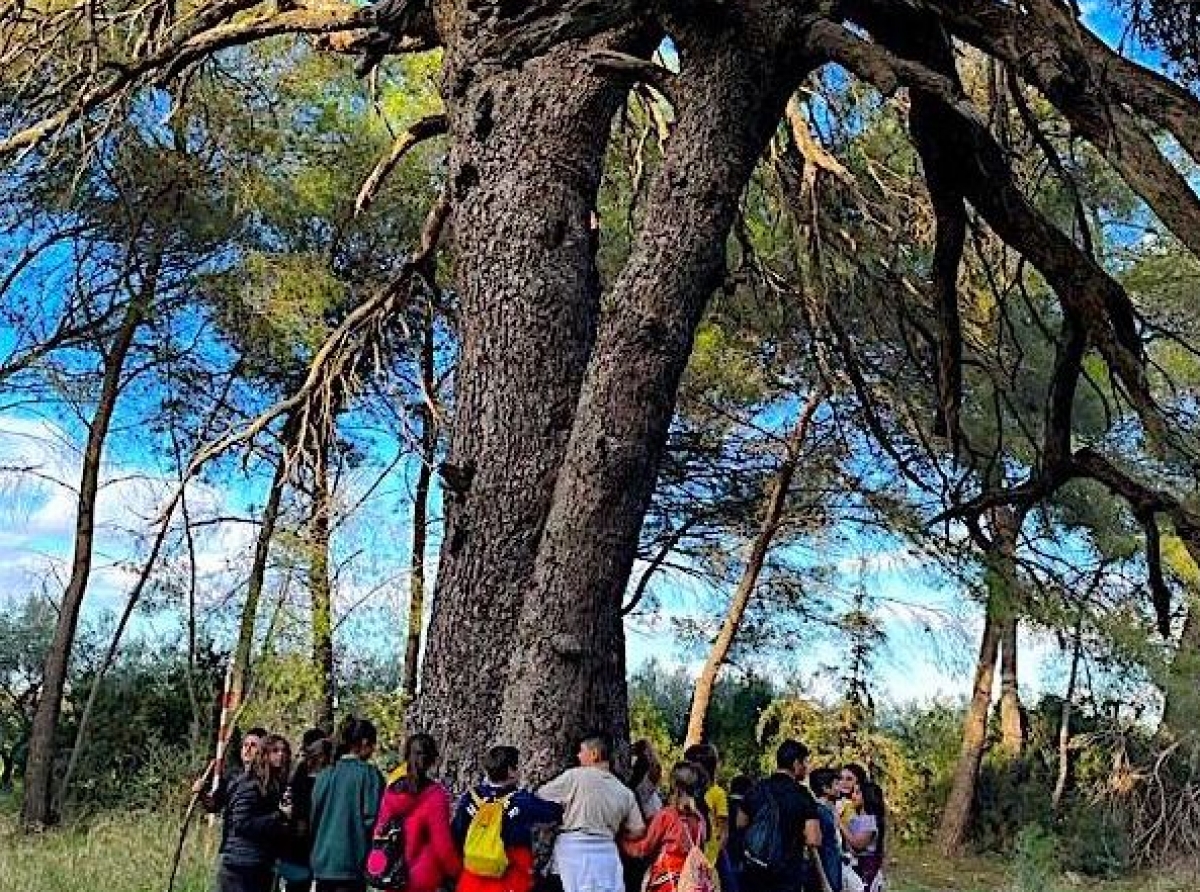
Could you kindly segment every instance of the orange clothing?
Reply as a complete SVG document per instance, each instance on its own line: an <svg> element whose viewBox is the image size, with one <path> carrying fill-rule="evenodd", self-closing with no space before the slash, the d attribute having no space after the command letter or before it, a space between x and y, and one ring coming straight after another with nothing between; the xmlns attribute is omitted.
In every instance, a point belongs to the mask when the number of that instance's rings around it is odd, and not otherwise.
<svg viewBox="0 0 1200 892"><path fill-rule="evenodd" d="M530 892L534 884L534 862L532 853L527 847L507 847L508 866L503 876L496 878L482 877L465 870L459 876L455 892Z"/></svg>

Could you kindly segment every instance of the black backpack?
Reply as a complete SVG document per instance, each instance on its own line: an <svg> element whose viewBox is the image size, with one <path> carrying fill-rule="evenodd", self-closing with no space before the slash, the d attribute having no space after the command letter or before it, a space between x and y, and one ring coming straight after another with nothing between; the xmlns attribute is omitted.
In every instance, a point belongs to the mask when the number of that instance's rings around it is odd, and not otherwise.
<svg viewBox="0 0 1200 892"><path fill-rule="evenodd" d="M764 782L762 789L763 799L744 835L746 863L766 870L777 870L785 864L785 850L778 805Z"/></svg>
<svg viewBox="0 0 1200 892"><path fill-rule="evenodd" d="M405 859L404 818L400 817L388 823L372 840L364 871L367 884L373 888L389 890L402 890L407 888L409 879L408 866Z"/></svg>

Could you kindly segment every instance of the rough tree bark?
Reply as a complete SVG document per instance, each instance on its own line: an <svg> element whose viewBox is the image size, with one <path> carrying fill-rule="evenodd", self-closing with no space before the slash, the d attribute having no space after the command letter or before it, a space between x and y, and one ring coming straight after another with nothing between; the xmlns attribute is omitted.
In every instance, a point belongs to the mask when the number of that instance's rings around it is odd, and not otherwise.
<svg viewBox="0 0 1200 892"><path fill-rule="evenodd" d="M937 845L944 855L951 857L959 852L965 840L973 808L977 778L985 749L996 667L1002 640L1012 612L1012 590L1015 580L1014 555L1023 517L1010 508L1004 507L993 511L992 543L987 556L987 598L984 629L974 677L972 696L964 722L960 752L938 830Z"/></svg>
<svg viewBox="0 0 1200 892"><path fill-rule="evenodd" d="M785 455L774 477L769 483L762 522L750 549L742 575L718 634L697 680L690 709L684 748L703 741L705 725L712 696L720 669L727 659L779 527L795 473L802 458L802 449L815 414L824 398L824 392L815 391L805 403L798 419L785 444Z"/></svg>
<svg viewBox="0 0 1200 892"><path fill-rule="evenodd" d="M120 326L103 357L103 375L94 413L88 427L77 500L71 575L59 607L57 623L44 665L42 686L30 734L25 779L25 796L22 809L22 824L35 829L57 821L54 806L54 772L57 754L56 737L71 655L81 609L90 576L95 533L96 505L104 446L120 394L124 369L137 332L143 321L150 297L157 287L157 270L147 275L140 293L129 300Z"/></svg>
<svg viewBox="0 0 1200 892"><path fill-rule="evenodd" d="M312 639L313 661L318 673L320 695L315 721L317 726L332 732L335 727L336 682L334 666L332 589L330 571L330 549L333 496L328 474L329 448L325 441L313 458L312 500L308 534L308 544L310 561L308 570L312 617Z"/></svg>
<svg viewBox="0 0 1200 892"><path fill-rule="evenodd" d="M421 361L421 378L424 401L417 412L421 420L420 465L414 492L410 566L409 599L406 628L406 642L402 683L402 690L411 701L417 692L420 648L424 620L426 557L430 492L437 445L437 421L433 406L426 403L435 399L436 382L435 373L435 332L431 307L427 312L423 322Z"/></svg>
<svg viewBox="0 0 1200 892"><path fill-rule="evenodd" d="M455 412L444 466L445 524L420 691L410 725L434 734L446 756L442 771L453 786L475 781L477 759L494 740L497 690L504 685L513 634L564 451L585 365L594 337L599 300L593 216L610 122L626 91L598 74L577 43L563 44L519 67L504 67L486 61L492 24L479 12L442 1L434 9L445 48L444 94L452 146L449 162L460 350L455 379Z"/></svg>
<svg viewBox="0 0 1200 892"><path fill-rule="evenodd" d="M501 735L529 752L528 773L537 778L561 766L581 734L598 727L622 738L628 733L624 640L620 609L675 403L677 386L689 356L695 329L724 269L726 241L741 194L793 91L807 71L804 61L788 49L799 35L790 12L769 2L750 11L724 9L700 23L683 23L672 29L685 75L676 86L676 121L648 193L644 222L635 237L630 257L614 286L584 381L571 435L537 556L536 571L525 600L502 710Z"/></svg>

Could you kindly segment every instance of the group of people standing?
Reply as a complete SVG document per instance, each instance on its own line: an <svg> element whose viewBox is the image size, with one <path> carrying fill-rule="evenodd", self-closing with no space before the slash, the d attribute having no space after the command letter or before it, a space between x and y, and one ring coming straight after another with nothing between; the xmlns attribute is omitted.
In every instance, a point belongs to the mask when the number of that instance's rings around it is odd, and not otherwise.
<svg viewBox="0 0 1200 892"><path fill-rule="evenodd" d="M581 742L575 765L533 792L521 786L518 750L509 746L494 746L483 755L484 778L455 802L448 789L432 777L440 756L434 739L419 733L406 740L403 764L386 779L372 763L378 732L369 720L351 718L334 741L317 728L305 733L295 766L287 740L255 727L242 736L241 764L212 786L198 781L193 790L208 810L223 813L217 892L363 892L370 885L407 892L551 892L672 892L705 887L724 892L879 892L887 822L881 792L859 765L808 772L808 748L796 741L785 741L776 752L776 772L754 785L747 777L734 778L728 791L718 783L718 752L711 744L693 745L666 775L648 741L635 743L630 776L625 781L613 772L611 739L600 733ZM538 856L549 838L548 859Z"/></svg>

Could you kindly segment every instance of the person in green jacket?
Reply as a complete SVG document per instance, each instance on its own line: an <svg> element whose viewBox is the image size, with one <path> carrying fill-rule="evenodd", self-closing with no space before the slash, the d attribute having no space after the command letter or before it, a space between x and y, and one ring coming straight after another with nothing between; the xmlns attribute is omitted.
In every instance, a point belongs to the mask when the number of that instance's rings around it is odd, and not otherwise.
<svg viewBox="0 0 1200 892"><path fill-rule="evenodd" d="M340 731L336 759L333 766L318 774L313 794L311 866L317 892L365 892L364 868L371 841L371 835L384 787L383 775L369 761L374 752L377 740L377 730L369 720L350 717Z"/></svg>

